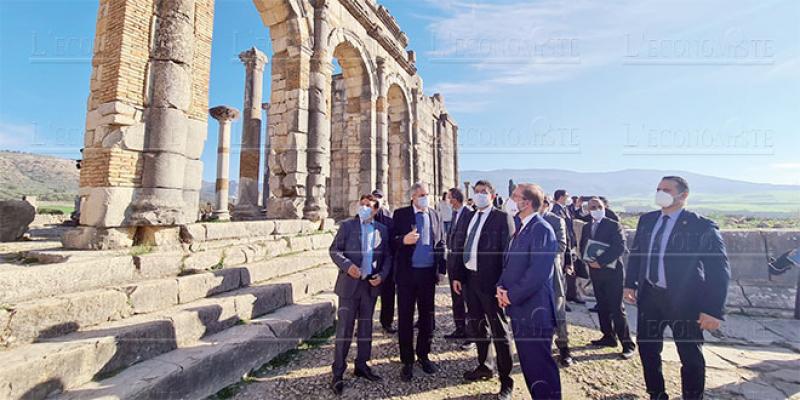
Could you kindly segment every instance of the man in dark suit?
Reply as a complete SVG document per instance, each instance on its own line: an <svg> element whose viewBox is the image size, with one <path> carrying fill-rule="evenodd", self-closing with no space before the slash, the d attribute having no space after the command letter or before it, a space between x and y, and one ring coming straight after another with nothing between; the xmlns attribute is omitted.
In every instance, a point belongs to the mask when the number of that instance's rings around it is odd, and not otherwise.
<svg viewBox="0 0 800 400"><path fill-rule="evenodd" d="M379 209L378 204L370 194L361 197L358 216L342 223L330 248L330 256L340 270L335 286L335 292L339 297L337 316L336 340L331 388L337 394L341 394L344 387L343 375L347 368L347 358L354 331L354 326L357 320L357 341L358 353L356 358L355 376L378 382L383 379L373 373L367 363L371 356L373 317L376 300L380 292L380 286L392 272L391 254L389 250L391 239L385 226L374 219Z"/></svg>
<svg viewBox="0 0 800 400"><path fill-rule="evenodd" d="M437 213L431 208L427 184L415 183L410 190L412 205L394 211L394 229L393 240L395 252L394 256L395 276L398 293L398 332L401 361L403 365L401 378L405 381L410 381L413 377L413 367L415 358L425 373L434 374L439 368L428 358L431 348L434 313L435 286L439 280L439 274L446 274L446 269L444 257L445 241L443 226ZM413 342L415 306L419 312L416 351Z"/></svg>
<svg viewBox="0 0 800 400"><path fill-rule="evenodd" d="M496 295L500 306L506 308L508 314L511 318L517 352L529 392L534 399L561 399L560 374L556 363L551 354L551 349L554 331L556 327L556 314L553 289L553 264L559 248L553 229L538 213L543 203L544 194L539 186L531 184L519 184L507 204L508 211L516 214L516 230L513 236L505 257L504 270L497 284Z"/></svg>
<svg viewBox="0 0 800 400"><path fill-rule="evenodd" d="M456 329L452 333L445 335L445 339L451 340L466 339L467 337L466 330L467 308L465 296L460 291L456 292L453 287L453 280L455 275L453 271L456 265L458 255L453 251L454 237L456 233L459 229L466 229L466 225L460 226L463 224L468 224L472 217L472 211L464 205L464 194L459 188L453 188L448 191L452 210L451 230L447 237L447 244L449 251L447 257L447 270L451 291L452 309L454 321Z"/></svg>
<svg viewBox="0 0 800 400"><path fill-rule="evenodd" d="M563 257L564 279L566 287L565 294L566 300L578 304L585 304L578 291L577 284L577 277L575 273L575 268L573 264L573 251L575 251L578 245L573 222L574 217L571 208L570 198L568 192L562 188L554 192L553 200L552 213L558 216L564 220L567 230L567 245ZM565 310L570 311L569 306L565 304Z"/></svg>
<svg viewBox="0 0 800 400"><path fill-rule="evenodd" d="M510 399L513 391L513 380L510 376L513 364L511 353L508 317L496 300L497 284L503 269L504 254L509 242L511 233L514 229L511 218L504 212L493 208L492 200L495 195L493 186L487 181L482 180L475 183L473 196L477 209L469 220L460 225L453 238L453 287L456 292L465 294L467 298L470 339L476 343L478 354L478 368L464 373L464 379L468 381L487 380L492 378L493 372L491 366L487 364L490 342L494 343L497 367L501 384L498 399Z"/></svg>
<svg viewBox="0 0 800 400"><path fill-rule="evenodd" d="M574 360L571 356L569 345L567 321L566 312L567 314L565 279L563 268L563 262L569 242L565 220L558 215L550 211L551 201L545 196L542 213L542 217L550 224L554 231L558 244L558 253L554 262L553 285L554 293L556 304L556 316L557 324L555 344L559 351L560 364L564 367L568 367L574 364Z"/></svg>
<svg viewBox="0 0 800 400"><path fill-rule="evenodd" d="M394 270L381 285L381 292L380 296L381 300L380 321L381 325L385 332L392 334L398 330L393 326L395 310L396 288L394 276ZM384 194L379 188L372 192L372 196L379 202L379 209L374 220L384 225L388 231L388 237L392 238L393 225L393 221L389 212L383 202ZM390 252L392 250L390 245Z"/></svg>
<svg viewBox="0 0 800 400"><path fill-rule="evenodd" d="M622 346L622 359L631 359L635 353L635 345L631 338L624 307L622 300L623 291L624 269L622 258L627 250L623 228L618 222L606 217L604 204L601 199L595 197L589 200L589 208L592 222L584 225L581 236L580 253L584 263L589 266L590 275L597 303L599 324L603 335L600 339L592 341L592 345L600 347L616 347L619 341ZM609 246L599 255L588 259L584 258L590 241L598 242Z"/></svg>
<svg viewBox="0 0 800 400"><path fill-rule="evenodd" d="M682 395L684 399L700 399L704 397L705 377L705 361L702 353L703 331L718 329L724 317L726 297L730 278L730 269L723 240L716 224L710 220L684 209L689 193L689 187L686 179L676 176L663 177L657 188L656 203L662 209L640 217L631 251L625 284L624 298L629 302L638 302L637 340L647 389L651 399L667 399L662 371L661 352L663 348L663 332L666 326L670 326L681 362Z"/></svg>

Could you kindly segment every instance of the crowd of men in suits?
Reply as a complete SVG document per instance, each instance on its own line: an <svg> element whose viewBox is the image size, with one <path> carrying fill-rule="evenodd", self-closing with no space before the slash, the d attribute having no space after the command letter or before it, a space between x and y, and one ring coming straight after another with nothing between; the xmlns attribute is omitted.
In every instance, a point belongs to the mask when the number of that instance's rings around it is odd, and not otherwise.
<svg viewBox="0 0 800 400"><path fill-rule="evenodd" d="M477 349L476 366L462 374L465 381L489 380L497 373L500 382L499 399L510 399L513 391L511 344L513 340L529 394L535 399L561 399L560 367L568 367L575 362L570 353L567 322L568 302L583 303L580 292L582 279L591 280L602 337L591 342L591 346L621 348L620 358L626 360L635 356L638 347L646 387L651 399L668 399L661 367L664 328L670 326L681 362L682 394L685 399L703 399L705 367L702 351L703 331L717 329L722 319L730 272L724 244L715 223L685 209L690 187L684 178L673 176L662 178L656 189L655 202L661 210L641 215L632 244L628 243L618 217L608 207L608 201L601 197L570 197L566 190L557 190L551 199L535 184L518 184L506 201L499 200L492 183L483 180L474 184L473 207L466 206L464 193L455 187L444 194L436 210L426 184L416 182L409 191L410 205L389 213L380 190L361 196L357 216L342 222L329 254L341 270L334 290L340 298L331 389L339 395L343 392L347 355L355 333L358 342L354 375L374 382L383 380L369 368L374 310L378 296L381 300L380 322L385 332L398 335L402 381L412 382L416 364L425 374L435 374L439 367L429 358L434 329L434 302L436 286L448 276L455 330L444 338L459 341L463 350ZM623 301L638 305L636 342L632 339ZM494 357L489 356L490 344L494 349ZM393 326L397 306L397 327ZM553 343L559 356L553 357Z"/></svg>

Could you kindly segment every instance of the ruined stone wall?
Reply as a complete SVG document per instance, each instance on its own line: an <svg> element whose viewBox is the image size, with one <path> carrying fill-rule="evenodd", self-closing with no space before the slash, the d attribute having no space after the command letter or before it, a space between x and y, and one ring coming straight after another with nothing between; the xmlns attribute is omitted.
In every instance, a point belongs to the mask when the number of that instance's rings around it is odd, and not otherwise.
<svg viewBox="0 0 800 400"><path fill-rule="evenodd" d="M98 227L110 227L126 225L130 216L129 206L139 194L145 167L143 157L146 127L146 108L152 92L151 81L154 28L158 22L155 16L156 0L101 0L98 9L93 65L87 111L85 139L80 182L82 200L81 224ZM181 191L188 220L193 221L196 212L202 176L202 164L199 160L206 137L211 40L213 24L213 0L194 0L192 9L194 32L187 33L192 59L187 72L188 82L175 82L186 85L183 95L187 97L186 144L183 153L185 160L184 167L179 172L180 187L174 189ZM169 43L167 47L181 45Z"/></svg>

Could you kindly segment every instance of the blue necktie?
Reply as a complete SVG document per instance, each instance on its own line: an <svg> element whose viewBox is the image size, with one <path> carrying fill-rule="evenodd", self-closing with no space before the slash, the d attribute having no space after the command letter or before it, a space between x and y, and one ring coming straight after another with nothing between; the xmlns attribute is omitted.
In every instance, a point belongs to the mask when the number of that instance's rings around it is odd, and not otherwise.
<svg viewBox="0 0 800 400"><path fill-rule="evenodd" d="M372 274L373 250L372 242L370 235L371 226L367 225L364 225L362 231L362 253L363 260L362 258L361 272L363 277L367 277Z"/></svg>
<svg viewBox="0 0 800 400"><path fill-rule="evenodd" d="M662 251L661 247L662 239L670 217L668 215L664 215L662 219L662 223L654 238L652 246L650 250L648 272L648 280L654 284L659 282L659 270L660 256Z"/></svg>
<svg viewBox="0 0 800 400"><path fill-rule="evenodd" d="M464 249L463 256L463 261L465 264L469 262L471 258L471 250L473 246L474 241L484 213L482 212L478 212L478 217L469 233L466 245Z"/></svg>
<svg viewBox="0 0 800 400"><path fill-rule="evenodd" d="M515 231L514 236L516 237L518 234L522 226L522 221L520 217L518 216L514 216L513 218L515 226Z"/></svg>

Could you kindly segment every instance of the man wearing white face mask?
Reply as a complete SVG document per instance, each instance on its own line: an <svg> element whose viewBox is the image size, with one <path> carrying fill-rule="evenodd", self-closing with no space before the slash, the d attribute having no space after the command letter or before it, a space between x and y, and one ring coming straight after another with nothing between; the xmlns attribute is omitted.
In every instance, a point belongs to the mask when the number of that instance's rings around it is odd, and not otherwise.
<svg viewBox="0 0 800 400"><path fill-rule="evenodd" d="M439 274L446 274L446 267L444 257L445 243L443 225L437 213L431 208L427 184L415 183L410 190L411 206L396 209L393 216L394 224L393 232L395 277L398 296L398 339L402 364L401 379L406 382L413 379L413 368L415 359L426 374L434 374L439 368L428 358L431 348L434 315L434 306L435 286L439 279ZM413 321L415 308L419 312L416 348L413 339L414 334Z"/></svg>
<svg viewBox="0 0 800 400"><path fill-rule="evenodd" d="M625 283L624 301L638 304L637 338L647 391L652 399L668 399L662 372L663 331L668 325L671 329L681 362L682 399L703 399L705 383L705 361L702 353L703 331L718 329L725 313L725 305L730 275L730 269L723 240L716 224L710 220L684 209L690 191L686 179L675 176L663 177L657 188L655 202L662 210L645 214L640 218L631 250Z"/></svg>
<svg viewBox="0 0 800 400"><path fill-rule="evenodd" d="M469 339L476 344L478 356L478 367L464 373L464 379L468 381L487 380L493 377L493 369L488 356L490 343L494 344L497 370L499 374L501 385L498 400L511 399L514 382L510 375L513 365L511 353L509 321L505 312L499 305L496 298L497 289L496 285L503 271L504 254L514 228L507 214L494 208L492 201L496 195L490 182L481 180L474 185L474 198L477 209L471 216L469 221L459 224L458 230L454 233L451 247L454 254L452 258L453 288L458 293L464 293L467 299Z"/></svg>
<svg viewBox="0 0 800 400"><path fill-rule="evenodd" d="M583 260L589 267L590 275L597 302L598 318L602 334L602 338L592 341L592 346L617 348L618 340L622 346L622 359L631 359L635 354L635 345L631 338L622 299L623 293L624 268L622 258L626 251L625 238L623 228L618 222L606 217L605 203L599 197L592 197L588 203L592 221L584 226L581 234L580 253ZM602 252L596 252L599 246L606 246Z"/></svg>
<svg viewBox="0 0 800 400"><path fill-rule="evenodd" d="M374 220L380 207L372 195L363 195L360 200L360 206L357 216L343 222L330 248L330 256L340 270L335 286L335 292L339 297L337 314L336 339L331 389L338 395L342 393L344 386L343 374L347 368L347 357L357 321L357 338L358 352L355 364L355 376L364 378L370 381L380 381L381 377L374 374L368 365L371 353L374 308L383 283L392 272L391 252L389 250L391 239L385 226Z"/></svg>

